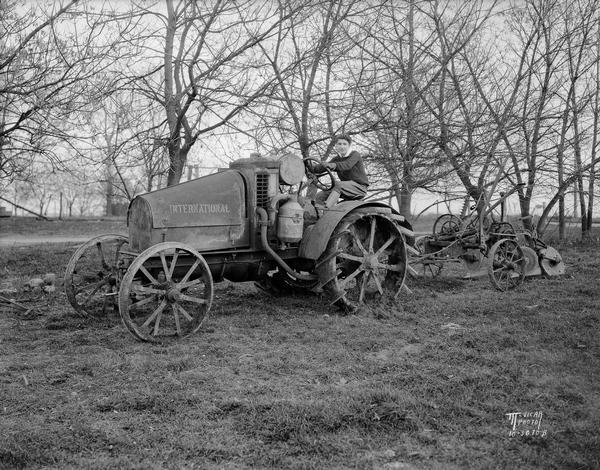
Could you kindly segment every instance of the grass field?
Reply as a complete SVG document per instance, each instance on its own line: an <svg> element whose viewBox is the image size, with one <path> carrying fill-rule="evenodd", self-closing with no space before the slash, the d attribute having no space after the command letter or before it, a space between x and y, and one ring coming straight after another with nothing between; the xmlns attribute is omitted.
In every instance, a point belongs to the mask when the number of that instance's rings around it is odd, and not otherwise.
<svg viewBox="0 0 600 470"><path fill-rule="evenodd" d="M558 247L568 266L564 277L529 279L515 291L504 293L493 290L487 279L465 280L459 275L444 275L432 280L408 280L413 294L365 308L356 315L340 316L319 297L269 297L249 284L219 283L209 319L199 334L175 344L160 345L137 342L124 328L117 313L86 319L76 316L63 293L21 293L12 296L34 310L28 316L9 306L0 307L0 468L148 468L437 469L595 469L600 468L600 247L572 245ZM0 249L0 279L17 287L30 277L52 271L61 275L76 245L47 244ZM76 228L55 223L49 233L79 232L89 235L119 231L119 222L107 221ZM541 413L541 422L517 424L515 437L507 413ZM526 428L540 431L521 436Z"/></svg>

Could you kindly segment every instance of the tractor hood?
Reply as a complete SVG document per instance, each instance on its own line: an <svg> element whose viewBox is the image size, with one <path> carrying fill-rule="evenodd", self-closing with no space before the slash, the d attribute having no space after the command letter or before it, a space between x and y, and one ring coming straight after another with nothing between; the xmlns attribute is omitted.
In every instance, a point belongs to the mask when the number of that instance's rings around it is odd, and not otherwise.
<svg viewBox="0 0 600 470"><path fill-rule="evenodd" d="M153 228L211 226L240 224L245 215L244 192L245 186L242 176L236 171L225 171L214 174L138 196L147 202L150 208Z"/></svg>
<svg viewBox="0 0 600 470"><path fill-rule="evenodd" d="M131 247L141 250L161 241L181 241L203 250L230 248L247 245L248 239L245 197L246 187L243 176L237 170L227 170L138 196L131 202L128 213L128 222Z"/></svg>

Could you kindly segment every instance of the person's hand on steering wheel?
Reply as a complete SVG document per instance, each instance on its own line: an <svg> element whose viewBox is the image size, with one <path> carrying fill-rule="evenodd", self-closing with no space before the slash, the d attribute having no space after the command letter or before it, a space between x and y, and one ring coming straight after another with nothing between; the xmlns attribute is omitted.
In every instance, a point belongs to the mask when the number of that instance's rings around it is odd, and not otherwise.
<svg viewBox="0 0 600 470"><path fill-rule="evenodd" d="M311 183L321 190L328 191L332 190L335 184L335 180L331 169L335 169L335 163L321 162L313 158L305 158L304 163L307 177ZM329 178L328 184L320 180L327 177Z"/></svg>

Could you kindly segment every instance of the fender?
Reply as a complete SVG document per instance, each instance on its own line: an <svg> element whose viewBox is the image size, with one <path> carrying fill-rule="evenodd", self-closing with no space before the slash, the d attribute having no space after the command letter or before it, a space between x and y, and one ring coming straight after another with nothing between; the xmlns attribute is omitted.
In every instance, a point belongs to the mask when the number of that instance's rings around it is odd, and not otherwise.
<svg viewBox="0 0 600 470"><path fill-rule="evenodd" d="M386 204L369 201L344 201L325 211L322 217L313 225L307 228L299 248L299 256L308 259L317 260L325 250L332 234L338 224L347 214L360 208L368 208L387 215L396 220L406 238L414 238L412 227L397 211Z"/></svg>

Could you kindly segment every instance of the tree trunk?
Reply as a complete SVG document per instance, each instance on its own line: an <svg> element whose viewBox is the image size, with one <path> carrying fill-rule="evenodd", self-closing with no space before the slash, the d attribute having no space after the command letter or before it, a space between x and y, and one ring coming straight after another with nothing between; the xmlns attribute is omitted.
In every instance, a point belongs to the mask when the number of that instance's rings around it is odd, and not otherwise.
<svg viewBox="0 0 600 470"><path fill-rule="evenodd" d="M411 191L407 189L405 185L402 185L400 191L399 212L404 216L408 218L412 216L411 209L412 196Z"/></svg>
<svg viewBox="0 0 600 470"><path fill-rule="evenodd" d="M169 153L170 165L167 178L167 186L171 186L179 183L181 179L184 167L186 163L187 159L187 152L179 148L179 139L177 139L177 144L169 145Z"/></svg>
<svg viewBox="0 0 600 470"><path fill-rule="evenodd" d="M559 205L558 214L559 237L559 241L563 241L565 238L565 205L564 194L561 194L558 199L558 207Z"/></svg>
<svg viewBox="0 0 600 470"><path fill-rule="evenodd" d="M174 75L174 63L175 57L174 50L175 36L177 25L177 19L174 7L173 0L166 0L168 16L166 28L164 58L165 81L164 82L164 96L166 116L169 131L168 152L170 164L167 179L167 187L179 183L181 178L186 156L181 154L181 123L179 117L178 96L176 96L176 87Z"/></svg>
<svg viewBox="0 0 600 470"><path fill-rule="evenodd" d="M108 216L112 215L113 208L114 190L112 176L107 171L106 192L106 201L105 215Z"/></svg>
<svg viewBox="0 0 600 470"><path fill-rule="evenodd" d="M403 153L403 158L402 179L400 189L401 198L399 202L399 210L401 214L407 217L411 217L411 183L413 180L413 162L415 149L416 145L415 141L416 127L416 96L414 84L415 52L414 9L414 0L410 0L409 3L408 21L409 43L406 84L405 89L407 130L406 135L406 147Z"/></svg>
<svg viewBox="0 0 600 470"><path fill-rule="evenodd" d="M591 237L591 233L593 222L594 196L594 183L596 175L595 174L595 165L592 165L589 176L588 191L588 201L587 214L586 221L587 225L585 233L588 238Z"/></svg>

